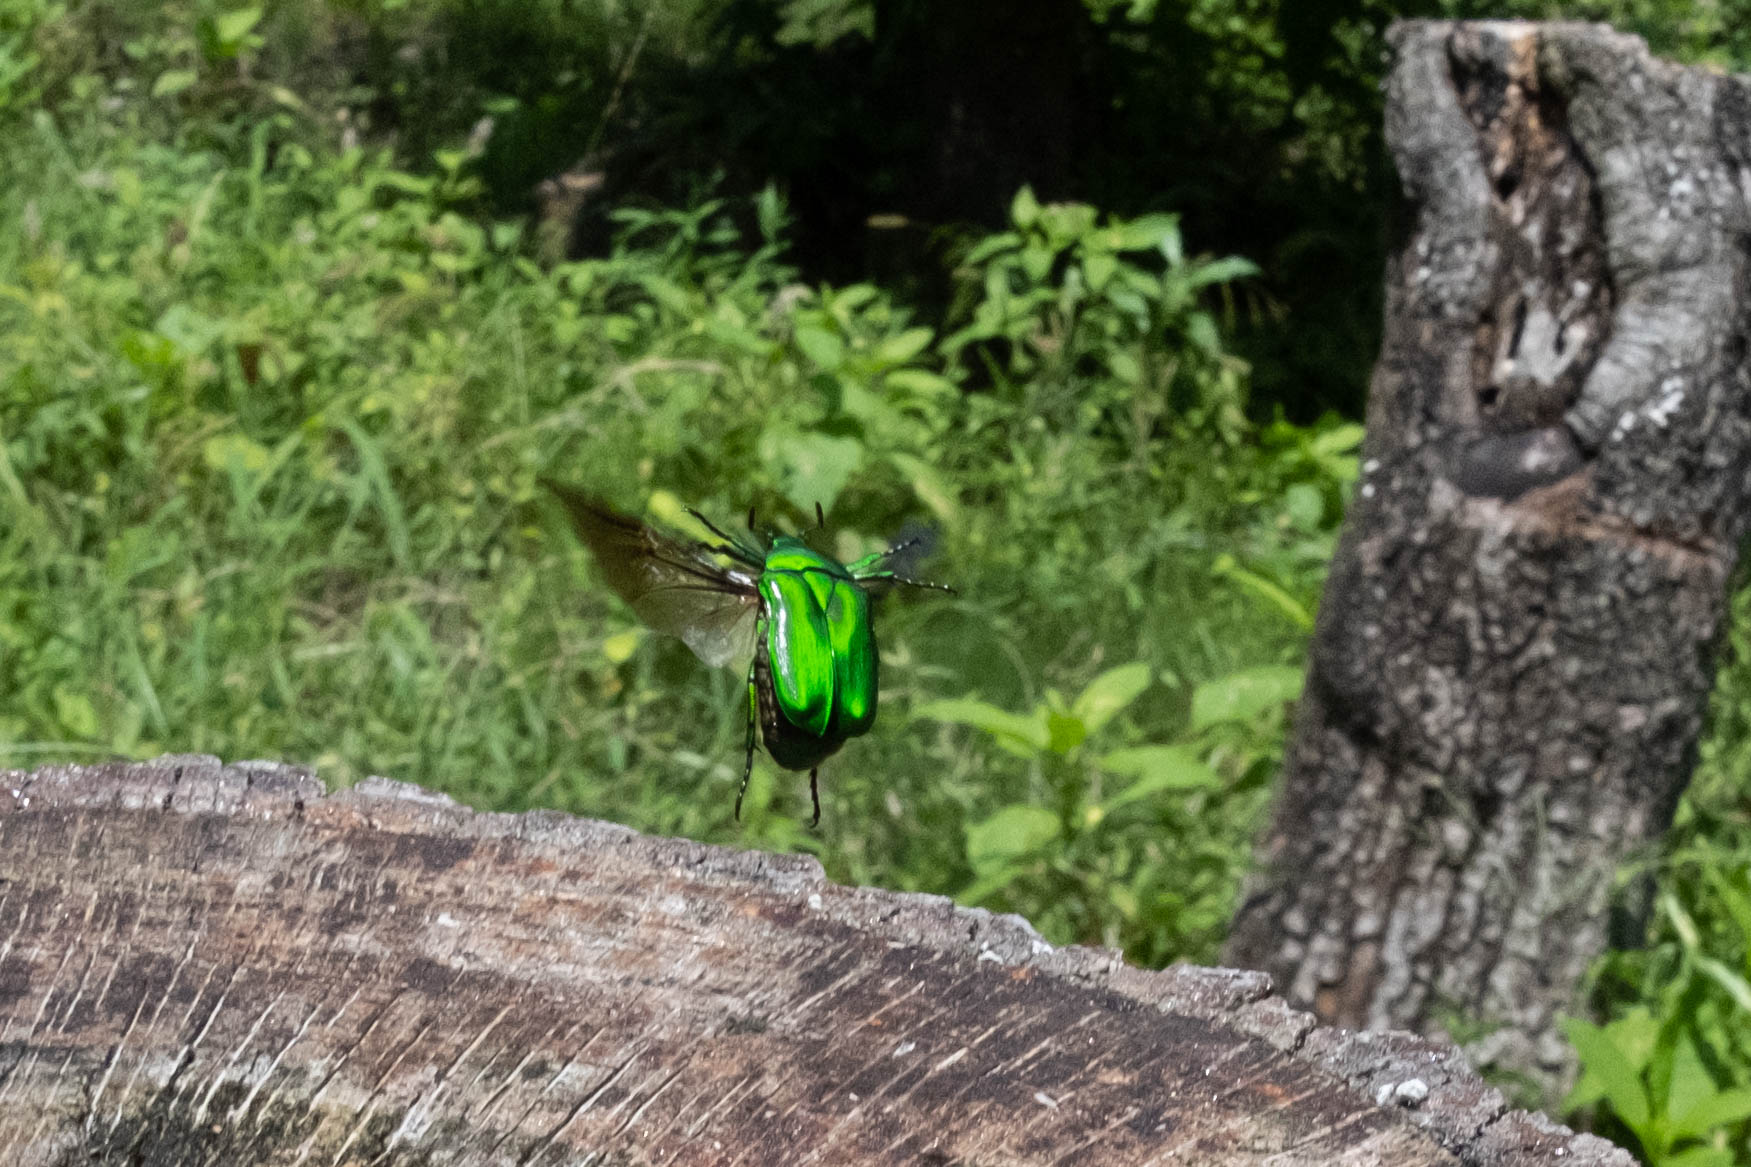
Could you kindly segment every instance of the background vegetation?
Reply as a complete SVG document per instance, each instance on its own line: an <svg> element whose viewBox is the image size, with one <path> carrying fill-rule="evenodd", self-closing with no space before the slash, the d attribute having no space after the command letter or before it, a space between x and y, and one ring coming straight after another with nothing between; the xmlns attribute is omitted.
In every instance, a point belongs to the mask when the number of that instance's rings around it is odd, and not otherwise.
<svg viewBox="0 0 1751 1167"><path fill-rule="evenodd" d="M1281 750L1323 572L1355 468L1392 180L1377 138L1384 21L1401 14L1607 17L1690 59L1744 65L1751 25L1732 3L1469 4L1456 0L1019 0L1000 25L913 0L289 0L276 4L0 0L0 765L188 751L311 762L331 784L385 772L496 810L550 806L725 843L816 852L836 879L935 892L1029 916L1053 941L1116 944L1143 963L1214 958ZM825 768L823 828L809 833L804 783L759 764L743 824L730 820L743 731L738 679L645 632L611 596L533 483L541 473L581 483L685 530L684 505L800 529L820 501L844 557L917 531L931 553L918 569L960 593L897 597L882 609L882 723ZM1740 781L1751 765L1750 611L1742 597L1698 779L1668 847L1624 875L1626 900L1653 902L1650 930L1629 929L1598 981L1607 1024L1572 1028L1588 1072L1572 1102L1659 1164L1751 1163L1751 822Z"/></svg>

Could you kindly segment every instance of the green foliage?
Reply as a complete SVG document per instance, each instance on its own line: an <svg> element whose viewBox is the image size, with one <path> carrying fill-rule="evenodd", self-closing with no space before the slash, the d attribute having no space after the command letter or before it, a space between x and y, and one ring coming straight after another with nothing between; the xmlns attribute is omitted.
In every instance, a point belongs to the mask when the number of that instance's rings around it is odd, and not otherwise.
<svg viewBox="0 0 1751 1167"><path fill-rule="evenodd" d="M1730 964L1707 954L1698 926L1671 893L1660 896L1661 913L1673 939L1658 959L1671 963L1658 980L1649 984L1650 1000L1631 1006L1602 1027L1577 1018L1564 1024L1584 1070L1565 1106L1572 1108L1600 1104L1628 1131L1652 1167L1728 1167L1739 1160L1751 1114L1751 1085L1743 1068L1751 1013L1751 969L1742 947L1751 934L1751 865L1740 864L1730 874L1714 866L1709 871L1739 930L1740 956Z"/></svg>
<svg viewBox="0 0 1751 1167"><path fill-rule="evenodd" d="M1050 410L1076 400L1079 408L1129 407L1132 422L1145 436L1166 413L1209 415L1230 428L1238 424L1244 366L1224 352L1216 318L1203 306L1206 290L1256 273L1256 267L1243 259L1187 260L1176 215L1162 214L1100 222L1094 208L1080 204L1040 204L1025 186L1010 207L1013 230L991 235L971 249L962 264L968 288L975 289L970 321L943 341L946 353L964 360L973 352L991 376L1028 383L1034 406ZM1105 399L1091 402L1071 391L1093 386L1106 390Z"/></svg>
<svg viewBox="0 0 1751 1167"><path fill-rule="evenodd" d="M977 341L915 317L875 284L804 285L784 260L789 221L778 196L622 208L605 255L545 266L532 261L523 225L478 216L479 188L458 148L409 170L383 151L336 143L293 102L222 84L274 50L271 17L221 7L140 42L130 72L41 79L62 95L8 124L0 174L12 196L0 207L0 692L0 756L7 764L180 749L307 760L338 785L375 771L411 778L488 807L559 806L665 832L821 853L837 878L904 888L964 891L1015 850L1014 831L987 825L1051 815L1056 855L1089 875L1019 867L983 897L1040 918L1055 940L1120 940L1145 960L1213 956L1280 734L1279 717L1192 722L1200 688L1257 665L1294 668L1304 634L1280 606L1311 606L1352 465L1305 459L1280 426L1255 434L1239 409L1245 369L1223 353L1188 282L1215 289L1241 270L1183 260L1170 220L1108 220L1081 206L1037 207L1039 223L1085 223L1002 319L1023 345L1071 323L1079 359L972 390ZM906 524L925 534L959 600L883 604L883 722L826 768L824 832L806 832L807 790L760 762L739 828L731 819L743 727L738 678L710 673L612 599L534 485L543 473L592 487L672 524L688 503L727 520L753 505L776 526L809 526L816 500L832 508L834 551L844 560L888 544ZM1027 709L1060 688L1083 696L1047 707L1046 754L1020 756L908 712L945 698ZM1285 512L1264 500L1288 474L1334 506ZM1065 299L1102 255L1112 260L1098 292ZM173 67L199 74L187 89L151 91ZM978 260L1015 275L1007 242Z"/></svg>
<svg viewBox="0 0 1751 1167"><path fill-rule="evenodd" d="M1245 854L1245 838L1208 835L1211 823L1245 824L1251 815L1231 813L1230 803L1266 783L1279 762L1283 706L1300 693L1300 671L1274 665L1240 671L1194 687L1189 717L1174 742L1097 748L1109 735L1102 732L1154 683L1149 666L1136 661L1098 674L1072 702L1050 688L1026 715L968 698L933 701L917 707L913 716L978 728L1000 749L1025 761L1037 798L1004 807L964 827L970 882L955 893L960 901L1022 911L1048 935L1095 938L1150 961L1214 947L1227 923L1227 898Z"/></svg>

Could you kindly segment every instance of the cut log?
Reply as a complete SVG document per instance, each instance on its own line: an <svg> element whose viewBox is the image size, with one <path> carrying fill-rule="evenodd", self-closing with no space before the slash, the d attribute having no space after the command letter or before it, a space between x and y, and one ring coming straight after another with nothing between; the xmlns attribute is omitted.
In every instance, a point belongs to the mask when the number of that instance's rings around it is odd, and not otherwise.
<svg viewBox="0 0 1751 1167"><path fill-rule="evenodd" d="M1388 93L1388 136L1407 198L1404 231L1387 274L1387 328L1371 391L1362 478L1328 582L1279 803L1224 958L1271 972L1285 993L1329 1023L1438 1032L1456 1018L1489 1035L1467 1047L1477 1060L1528 1075L1555 1093L1571 1078L1571 1054L1556 1025L1605 945L1614 878L1623 859L1665 832L1692 768L1738 548L1751 517L1751 376L1747 287L1751 277L1751 81L1656 61L1641 41L1598 25L1494 23L1400 25Z"/></svg>
<svg viewBox="0 0 1751 1167"><path fill-rule="evenodd" d="M1022 921L957 908L941 898L833 886L811 858L736 852L544 812L513 816L474 813L417 788L376 779L336 795L291 767L175 756L144 764L0 773L0 1161L17 1167L102 1163L147 1167L260 1164L556 1167L560 1164L1493 1164L1631 1167L1622 1150L1508 1107L1449 1049L1413 1037L1322 1030L1272 997L1261 974L1202 969L1134 970L1106 951L1051 948Z"/></svg>

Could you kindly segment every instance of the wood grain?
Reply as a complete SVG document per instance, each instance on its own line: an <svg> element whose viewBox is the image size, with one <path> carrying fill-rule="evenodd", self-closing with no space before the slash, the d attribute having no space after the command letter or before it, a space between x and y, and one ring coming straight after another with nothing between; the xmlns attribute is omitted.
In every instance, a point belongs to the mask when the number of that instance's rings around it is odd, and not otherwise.
<svg viewBox="0 0 1751 1167"><path fill-rule="evenodd" d="M14 1164L238 1165L877 1164L1630 1164L1621 1151L1506 1107L1450 1050L1408 1037L1321 1031L1271 997L1262 975L1192 968L1143 973L1098 950L1054 950L1023 924L932 898L830 885L813 859L730 851L549 813L503 816L471 812L414 787L377 780L336 795L289 767L174 756L145 764L0 773L0 1162Z"/></svg>

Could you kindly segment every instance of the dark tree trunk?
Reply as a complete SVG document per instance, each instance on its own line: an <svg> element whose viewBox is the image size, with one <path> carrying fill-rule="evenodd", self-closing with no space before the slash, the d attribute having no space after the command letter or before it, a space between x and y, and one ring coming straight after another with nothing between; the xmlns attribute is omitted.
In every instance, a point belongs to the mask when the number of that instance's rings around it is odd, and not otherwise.
<svg viewBox="0 0 1751 1167"><path fill-rule="evenodd" d="M958 909L944 899L832 886L810 858L739 853L552 814L478 815L413 787L375 780L336 796L288 767L169 757L147 765L0 773L0 1159L7 1167L266 1165L413 1167L558 1167L589 1164L1137 1164L1446 1167L1632 1167L1624 1151L1508 1107L1448 1049L1408 1036L1323 1031L1270 997L1261 974L1192 969L1140 972L1099 951L1050 948L1020 920Z"/></svg>
<svg viewBox="0 0 1751 1167"><path fill-rule="evenodd" d="M1409 206L1387 277L1387 328L1371 391L1363 477L1329 579L1282 793L1225 958L1273 974L1281 991L1334 1024L1440 1031L1455 1017L1501 1026L1472 1047L1475 1057L1560 1086L1570 1069L1556 1022L1604 946L1614 873L1627 853L1664 832L1692 768L1730 576L1746 525L1751 438L1746 302L1751 89L1744 80L1652 60L1642 42L1596 25L1411 23L1395 29L1386 129Z"/></svg>

